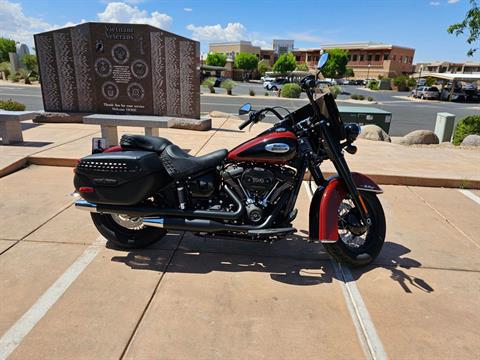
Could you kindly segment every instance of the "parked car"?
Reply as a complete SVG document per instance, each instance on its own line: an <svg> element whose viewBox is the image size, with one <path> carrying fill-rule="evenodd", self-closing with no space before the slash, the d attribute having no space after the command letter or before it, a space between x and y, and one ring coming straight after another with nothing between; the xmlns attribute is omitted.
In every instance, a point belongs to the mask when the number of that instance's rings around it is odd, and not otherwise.
<svg viewBox="0 0 480 360"><path fill-rule="evenodd" d="M220 87L221 84L224 79L225 81L225 78L223 77L216 77L214 85L214 87Z"/></svg>
<svg viewBox="0 0 480 360"><path fill-rule="evenodd" d="M416 97L418 97L422 99L439 99L440 97L440 93L438 88L433 86L431 87L424 86L426 87L424 87L419 88L422 90L417 91Z"/></svg>
<svg viewBox="0 0 480 360"><path fill-rule="evenodd" d="M419 97L419 95L423 90L424 86L418 86L412 90L411 95L414 99L415 98Z"/></svg>
<svg viewBox="0 0 480 360"><path fill-rule="evenodd" d="M465 101L468 102L479 102L480 98L479 94L476 90L469 88L465 88L464 86L463 91L463 92L465 96Z"/></svg>
<svg viewBox="0 0 480 360"><path fill-rule="evenodd" d="M451 99L449 99L451 88L447 87L444 87L441 93L440 98L441 100L448 101L450 100L456 102L465 102L466 100L466 94L459 88L455 88L453 93Z"/></svg>
<svg viewBox="0 0 480 360"><path fill-rule="evenodd" d="M264 83L264 88L268 90L272 90L275 91L280 90L283 86L285 84L289 81L288 80L283 78L277 78L277 79L271 82L268 82Z"/></svg>

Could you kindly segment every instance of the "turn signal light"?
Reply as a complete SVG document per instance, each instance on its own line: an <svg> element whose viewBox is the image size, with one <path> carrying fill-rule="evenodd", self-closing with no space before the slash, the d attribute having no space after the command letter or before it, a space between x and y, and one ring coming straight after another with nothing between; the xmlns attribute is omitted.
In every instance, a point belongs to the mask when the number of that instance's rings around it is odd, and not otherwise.
<svg viewBox="0 0 480 360"><path fill-rule="evenodd" d="M79 190L80 193L91 193L95 192L95 189L92 187L80 187Z"/></svg>

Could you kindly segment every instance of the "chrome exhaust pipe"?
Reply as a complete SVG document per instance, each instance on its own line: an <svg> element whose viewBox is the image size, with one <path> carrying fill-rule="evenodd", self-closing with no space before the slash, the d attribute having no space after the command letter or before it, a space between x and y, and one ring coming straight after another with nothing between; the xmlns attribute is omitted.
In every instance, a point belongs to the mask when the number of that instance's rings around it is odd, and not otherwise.
<svg viewBox="0 0 480 360"><path fill-rule="evenodd" d="M85 200L77 200L75 203L75 207L78 209L87 211L92 212L97 212L97 205L89 202Z"/></svg>

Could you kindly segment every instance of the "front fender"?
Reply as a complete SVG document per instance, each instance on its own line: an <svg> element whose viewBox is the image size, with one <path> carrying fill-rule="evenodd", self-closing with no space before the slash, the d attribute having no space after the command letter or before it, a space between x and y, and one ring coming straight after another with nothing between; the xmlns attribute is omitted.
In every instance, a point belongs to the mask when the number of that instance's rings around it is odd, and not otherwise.
<svg viewBox="0 0 480 360"><path fill-rule="evenodd" d="M338 241L338 209L342 201L347 196L347 190L342 179L337 175L329 178L326 186L322 186L318 187L313 196L311 201L309 215L309 237L313 240L318 240L324 243L330 243ZM384 192L375 182L365 175L358 173L352 173L352 177L358 190L379 193Z"/></svg>

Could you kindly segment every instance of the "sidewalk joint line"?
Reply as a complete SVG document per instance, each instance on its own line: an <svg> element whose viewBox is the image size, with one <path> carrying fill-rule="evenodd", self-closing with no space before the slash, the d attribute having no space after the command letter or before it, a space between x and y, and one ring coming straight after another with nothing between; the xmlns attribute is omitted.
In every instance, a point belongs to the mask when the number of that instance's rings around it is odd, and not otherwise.
<svg viewBox="0 0 480 360"><path fill-rule="evenodd" d="M0 360L6 360L21 343L24 339L36 325L56 303L59 299L93 260L102 248L104 247L105 239L100 236L95 243L86 248L84 251L65 271L37 300L2 336L0 339Z"/></svg>
<svg viewBox="0 0 480 360"><path fill-rule="evenodd" d="M230 117L230 116L226 118L225 119L221 125L217 128L216 129L214 132L205 142L195 154L196 157L200 152L210 141L224 125L228 120Z"/></svg>
<svg viewBox="0 0 480 360"><path fill-rule="evenodd" d="M345 301L356 331L358 338L367 358L374 360L387 360L388 358L380 338L377 333L366 306L354 279L349 269L343 266L332 259L331 262L337 275L337 279L341 286ZM311 190L304 180L303 185L311 202L312 196Z"/></svg>
<svg viewBox="0 0 480 360"><path fill-rule="evenodd" d="M2 251L0 252L0 256L2 255L12 248L20 242L20 240L17 240L13 242L14 243Z"/></svg>
<svg viewBox="0 0 480 360"><path fill-rule="evenodd" d="M466 189L458 189L458 191L473 201L480 205L480 197L476 195L472 192Z"/></svg>
<svg viewBox="0 0 480 360"><path fill-rule="evenodd" d="M410 186L406 187L412 192L419 198L429 207L439 216L449 225L458 232L471 242L478 248L480 248L480 245L478 244L462 230L451 221L438 210L424 198Z"/></svg>
<svg viewBox="0 0 480 360"><path fill-rule="evenodd" d="M147 302L144 309L141 314L125 346L118 360L122 360L126 354L145 316L154 298L157 293L161 283L177 251L177 250L181 243L185 234L184 231L181 238L178 242L177 245L174 250L173 250L163 271L153 290L151 295Z"/></svg>

